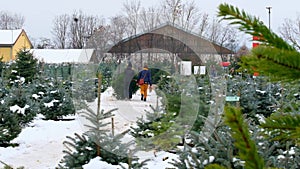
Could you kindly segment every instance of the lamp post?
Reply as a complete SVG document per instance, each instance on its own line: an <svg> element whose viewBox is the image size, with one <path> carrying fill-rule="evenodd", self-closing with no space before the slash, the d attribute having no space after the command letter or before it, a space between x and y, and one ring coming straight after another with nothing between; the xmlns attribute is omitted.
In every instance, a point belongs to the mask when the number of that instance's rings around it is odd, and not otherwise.
<svg viewBox="0 0 300 169"><path fill-rule="evenodd" d="M75 38L72 40L76 41L72 43L74 44L73 47L74 48L78 48L78 38L79 40L78 35L78 23L79 19L75 17L74 19L75 25L75 29L74 34Z"/></svg>
<svg viewBox="0 0 300 169"><path fill-rule="evenodd" d="M270 22L271 8L273 8L269 6L265 8L268 10L269 18L269 31L270 29Z"/></svg>
<svg viewBox="0 0 300 169"><path fill-rule="evenodd" d="M233 57L233 56L234 50L233 52L234 48L234 44L235 40L233 39L230 40L231 44L231 54L230 61L232 61ZM235 59L234 58L234 60L235 60Z"/></svg>

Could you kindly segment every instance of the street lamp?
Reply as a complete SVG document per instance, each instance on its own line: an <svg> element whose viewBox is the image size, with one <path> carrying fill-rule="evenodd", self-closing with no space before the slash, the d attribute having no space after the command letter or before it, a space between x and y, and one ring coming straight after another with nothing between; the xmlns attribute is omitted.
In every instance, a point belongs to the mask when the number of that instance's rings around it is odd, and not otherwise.
<svg viewBox="0 0 300 169"><path fill-rule="evenodd" d="M270 29L270 22L271 8L273 8L269 6L265 8L268 10L269 18L269 31Z"/></svg>
<svg viewBox="0 0 300 169"><path fill-rule="evenodd" d="M74 20L75 24L75 28L74 37L75 35L74 41L76 42L73 42L74 46L73 44L73 48L78 48L78 43L79 45L78 41L79 37L78 39L78 23L79 19L75 17Z"/></svg>
<svg viewBox="0 0 300 169"><path fill-rule="evenodd" d="M231 46L231 55L230 60L231 62L233 58L234 48L234 44L235 40L233 39L230 40Z"/></svg>

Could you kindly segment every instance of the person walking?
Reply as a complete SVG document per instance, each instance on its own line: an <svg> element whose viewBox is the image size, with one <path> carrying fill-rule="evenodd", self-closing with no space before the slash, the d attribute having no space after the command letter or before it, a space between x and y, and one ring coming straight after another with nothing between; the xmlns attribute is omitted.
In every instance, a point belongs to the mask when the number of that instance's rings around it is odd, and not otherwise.
<svg viewBox="0 0 300 169"><path fill-rule="evenodd" d="M147 91L149 86L150 90L151 90L152 87L151 74L150 70L149 70L147 65L145 64L143 68L144 69L140 71L138 75L137 81L139 86L140 86L141 100L146 101L147 99ZM139 82L143 81L142 82L142 83Z"/></svg>
<svg viewBox="0 0 300 169"><path fill-rule="evenodd" d="M129 99L129 101L132 97L133 89L134 87L131 82L132 82L132 80L135 74L134 70L133 70L131 62L129 62L127 68L125 69L124 84L124 95L125 99Z"/></svg>

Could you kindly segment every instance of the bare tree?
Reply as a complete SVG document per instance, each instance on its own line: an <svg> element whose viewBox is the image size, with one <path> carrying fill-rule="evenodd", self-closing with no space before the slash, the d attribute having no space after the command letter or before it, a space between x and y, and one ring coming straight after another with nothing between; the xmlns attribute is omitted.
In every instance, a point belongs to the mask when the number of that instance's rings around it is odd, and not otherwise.
<svg viewBox="0 0 300 169"><path fill-rule="evenodd" d="M205 35L211 42L216 43L219 41L220 37L221 28L222 26L220 22L215 18L213 18L211 22L210 22L208 26L208 30L206 31Z"/></svg>
<svg viewBox="0 0 300 169"><path fill-rule="evenodd" d="M117 15L117 16L110 18L109 36L109 38L112 44L113 45L120 41L121 40L125 37L126 31L128 27L127 24L126 19L125 17L121 15Z"/></svg>
<svg viewBox="0 0 300 169"><path fill-rule="evenodd" d="M133 0L130 2L126 1L123 5L127 20L129 27L128 31L128 36L136 35L138 30L138 24L139 16L141 8L141 2L138 0Z"/></svg>
<svg viewBox="0 0 300 169"><path fill-rule="evenodd" d="M43 37L39 38L39 39L36 45L36 48L41 49L49 49L54 48L54 44L55 46L54 42L50 41L52 40L48 38L44 38Z"/></svg>
<svg viewBox="0 0 300 169"><path fill-rule="evenodd" d="M204 36L206 31L208 30L209 22L208 14L204 13L202 13L201 15L200 13L199 20L199 31L198 31L200 36Z"/></svg>
<svg viewBox="0 0 300 169"><path fill-rule="evenodd" d="M229 25L222 25L218 20L214 18L210 24L209 23L208 28L205 32L205 37L207 37L211 42L219 45L221 50L220 49L220 54L223 60L227 60L224 56L222 52L222 48L225 47L231 50L234 50L239 42L238 37L239 36L238 31L237 29Z"/></svg>
<svg viewBox="0 0 300 169"><path fill-rule="evenodd" d="M70 23L70 30L69 34L70 40L70 44L71 48L83 48L85 44L88 39L94 32L98 27L104 23L104 19L102 19L96 16L89 16L82 13L84 12L80 11L75 11L72 16L71 18L73 19Z"/></svg>
<svg viewBox="0 0 300 169"><path fill-rule="evenodd" d="M75 11L72 16L73 21L70 22L70 32L69 34L70 38L70 42L71 48L79 49L83 47L84 43L83 36L82 38L83 34L82 33L85 28L84 27L84 15L82 11Z"/></svg>
<svg viewBox="0 0 300 169"><path fill-rule="evenodd" d="M68 25L69 27L70 18L67 14L63 14L63 15L58 16L54 18L53 24L52 33L54 37L54 41L57 47L62 49L66 48L67 39Z"/></svg>
<svg viewBox="0 0 300 169"><path fill-rule="evenodd" d="M94 32L88 40L87 45L87 47L91 47L94 49L95 49L97 60L98 62L104 60L105 58L105 54L110 46L109 43L110 27L109 25L107 26L99 26L97 30L96 28Z"/></svg>
<svg viewBox="0 0 300 169"><path fill-rule="evenodd" d="M199 22L199 18L201 18L201 15L197 6L194 0L190 0L183 3L181 0L164 0L161 5L162 21L164 22L168 22L174 25L174 24L178 25L184 29L187 30L191 31L195 30Z"/></svg>
<svg viewBox="0 0 300 169"><path fill-rule="evenodd" d="M285 21L279 29L280 33L285 40L290 43L298 50L300 50L300 44L299 46L300 38L300 16L298 16L294 21L290 19L286 19Z"/></svg>
<svg viewBox="0 0 300 169"><path fill-rule="evenodd" d="M24 16L23 16L19 14L11 14L7 12L3 11L0 11L0 29L20 29L24 26L25 20Z"/></svg>
<svg viewBox="0 0 300 169"><path fill-rule="evenodd" d="M152 6L146 9L144 7L141 11L139 22L140 29L144 32L145 31L151 30L156 27L160 24L161 24L161 16L160 18L161 13L160 13L159 9Z"/></svg>
<svg viewBox="0 0 300 169"><path fill-rule="evenodd" d="M173 24L178 24L179 22L179 16L180 16L182 11L182 7L181 0L166 0L162 2L162 15L163 19L165 22L169 22Z"/></svg>
<svg viewBox="0 0 300 169"><path fill-rule="evenodd" d="M186 4L182 4L182 10L180 18L180 23L181 27L182 27L187 30L191 30L190 31L194 30L196 26L199 22L199 18L200 16L199 11L197 7L195 2L193 1L187 1L187 3Z"/></svg>

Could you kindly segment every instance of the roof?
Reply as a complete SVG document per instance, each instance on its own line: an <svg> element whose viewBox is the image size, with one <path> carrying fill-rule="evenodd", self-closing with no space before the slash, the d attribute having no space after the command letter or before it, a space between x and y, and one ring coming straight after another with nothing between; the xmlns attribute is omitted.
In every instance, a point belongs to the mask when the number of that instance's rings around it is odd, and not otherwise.
<svg viewBox="0 0 300 169"><path fill-rule="evenodd" d="M38 59L40 61L42 61L46 63L89 63L93 54L94 50L95 49L32 49L30 52L32 53L34 57Z"/></svg>
<svg viewBox="0 0 300 169"><path fill-rule="evenodd" d="M113 46L107 53L134 53L139 51L143 51L154 48L161 49L168 51L172 53L176 53L182 60L190 60L195 65L201 64L205 62L209 59L217 60L221 61L221 57L219 55L227 54L231 54L233 52L228 49L217 44L213 43L206 39L196 34L181 28L176 25L172 25L167 23L151 30L145 33L139 34L122 40Z"/></svg>
<svg viewBox="0 0 300 169"><path fill-rule="evenodd" d="M6 45L10 45L15 43L17 39L20 35L22 33L23 29L18 29L14 30L0 30L0 44Z"/></svg>
<svg viewBox="0 0 300 169"><path fill-rule="evenodd" d="M133 41L134 44L135 42L139 40L144 41L144 35L151 34L159 34L164 36L168 36L183 42L185 44L194 50L196 54L206 53L231 54L232 52L231 50L223 46L218 45L220 44L210 42L209 40L197 34L182 28L179 26L175 24L165 23L143 33L142 33L128 37L122 40L116 44L107 51L110 53L116 53L121 52L116 49L118 48L122 48L122 52L126 53L132 53L137 51L127 51L124 48L119 46L126 46L126 43L131 44L127 42ZM126 49L129 50L133 50L130 47Z"/></svg>

